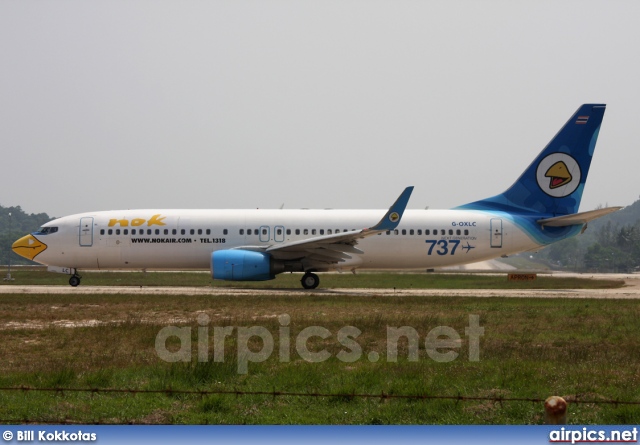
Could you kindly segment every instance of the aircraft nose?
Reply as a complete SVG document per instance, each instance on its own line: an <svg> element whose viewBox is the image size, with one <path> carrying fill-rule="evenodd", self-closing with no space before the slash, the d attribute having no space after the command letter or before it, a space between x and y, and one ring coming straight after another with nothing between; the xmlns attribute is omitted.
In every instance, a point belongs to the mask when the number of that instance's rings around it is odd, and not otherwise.
<svg viewBox="0 0 640 445"><path fill-rule="evenodd" d="M17 254L21 256L30 260L33 260L36 256L47 248L46 244L40 241L31 234L21 238L13 243L12 250Z"/></svg>

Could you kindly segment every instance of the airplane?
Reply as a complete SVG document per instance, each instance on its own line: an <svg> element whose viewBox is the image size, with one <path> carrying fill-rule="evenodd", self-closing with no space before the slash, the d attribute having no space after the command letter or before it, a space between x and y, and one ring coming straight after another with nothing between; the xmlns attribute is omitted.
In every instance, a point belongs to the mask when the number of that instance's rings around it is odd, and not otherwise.
<svg viewBox="0 0 640 445"><path fill-rule="evenodd" d="M302 272L301 284L306 289L314 289L320 284L318 272L370 269L429 269L477 262L526 251L536 251L550 244L583 233L589 221L621 209L612 207L577 213L606 107L602 104L583 104L509 189L498 195L446 210L406 210L413 187L407 187L388 210L285 209L217 210L166 210L158 209L99 211L66 216L46 223L37 231L21 238L12 245L13 252L47 266L49 271L70 274L69 284L75 287L81 283L80 270L210 270L213 280L242 281L265 281L285 272Z"/></svg>

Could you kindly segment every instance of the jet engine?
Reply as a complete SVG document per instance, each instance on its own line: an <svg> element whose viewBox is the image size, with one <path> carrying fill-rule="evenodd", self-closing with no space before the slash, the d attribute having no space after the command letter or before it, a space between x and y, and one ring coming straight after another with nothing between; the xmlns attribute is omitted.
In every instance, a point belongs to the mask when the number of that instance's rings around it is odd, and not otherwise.
<svg viewBox="0 0 640 445"><path fill-rule="evenodd" d="M239 249L237 250L222 250L213 252L211 258L211 264L212 278L217 280L240 281L262 281L274 279L277 272L274 266L274 261L270 254L246 250Z"/></svg>

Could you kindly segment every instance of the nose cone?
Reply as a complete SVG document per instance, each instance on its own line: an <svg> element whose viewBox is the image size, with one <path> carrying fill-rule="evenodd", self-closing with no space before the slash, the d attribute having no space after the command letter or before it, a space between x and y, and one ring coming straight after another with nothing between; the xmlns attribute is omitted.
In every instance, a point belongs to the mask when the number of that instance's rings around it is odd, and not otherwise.
<svg viewBox="0 0 640 445"><path fill-rule="evenodd" d="M37 239L32 235L27 235L14 242L12 246L12 250L19 255L28 259L33 260L36 256L47 248L47 245Z"/></svg>

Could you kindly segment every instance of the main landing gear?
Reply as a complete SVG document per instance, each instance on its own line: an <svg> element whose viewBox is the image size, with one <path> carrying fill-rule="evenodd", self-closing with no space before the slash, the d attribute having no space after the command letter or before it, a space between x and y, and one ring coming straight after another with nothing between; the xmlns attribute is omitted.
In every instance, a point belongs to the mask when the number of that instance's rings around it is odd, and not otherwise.
<svg viewBox="0 0 640 445"><path fill-rule="evenodd" d="M77 287L81 282L81 278L77 273L73 275L72 275L69 280L69 284L73 287Z"/></svg>
<svg viewBox="0 0 640 445"><path fill-rule="evenodd" d="M306 289L314 289L318 287L320 281L318 276L315 274L310 272L306 272L303 276L301 280L301 282L302 286Z"/></svg>

